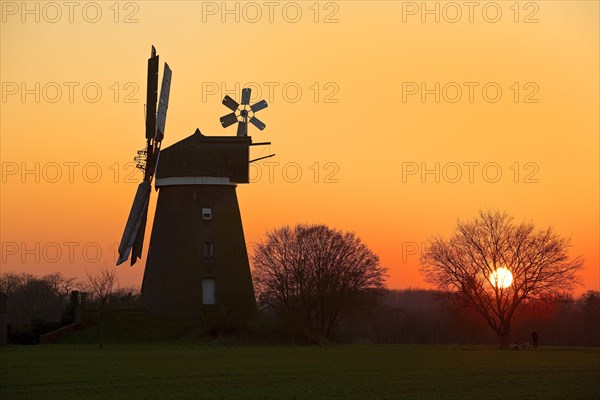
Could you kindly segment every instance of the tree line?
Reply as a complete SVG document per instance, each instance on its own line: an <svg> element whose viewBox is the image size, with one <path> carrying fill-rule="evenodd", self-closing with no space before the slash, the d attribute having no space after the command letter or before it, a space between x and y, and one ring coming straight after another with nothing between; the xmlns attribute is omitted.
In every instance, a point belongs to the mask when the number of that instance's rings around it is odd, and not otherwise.
<svg viewBox="0 0 600 400"><path fill-rule="evenodd" d="M507 213L484 209L474 220L458 222L455 231L449 238L433 237L422 261L421 271L426 279L435 286L436 290L388 290L385 285L388 270L356 234L318 225L284 226L267 232L263 241L255 247L252 258L252 273L263 330L283 340L304 343L321 343L329 341L395 343L499 343L504 348L528 342L532 330L540 332L540 343L572 345L599 345L600 292L590 291L575 299L571 294L583 265L582 258L569 256L570 242L549 228L540 229L530 222L517 223ZM28 274L5 274L0 277L0 290L10 297L9 321L15 324L64 320L69 292L76 288L89 292L89 302L95 303L99 311L101 333L102 319L109 305L126 304L139 306L139 292L132 288L119 289L114 270L99 270L97 274L88 274L84 283L57 273L39 277Z"/></svg>
<svg viewBox="0 0 600 400"><path fill-rule="evenodd" d="M44 334L72 323L75 318L72 293L77 292L86 294L83 298L88 307L95 309L99 314L101 323L109 304L114 307L120 307L127 306L138 307L140 294L138 288L128 287L119 287L114 270L100 269L95 273L87 273L85 280L81 281L75 278L66 276L59 272L38 276L26 272L20 273L9 272L0 275L0 292L8 296L8 306L7 321L10 329L9 336L16 343L32 344L39 342L39 334Z"/></svg>
<svg viewBox="0 0 600 400"><path fill-rule="evenodd" d="M501 348L507 348L522 338L515 331L518 317L526 310L554 303L554 298L569 296L578 281L578 273L584 268L583 258L569 256L571 240L563 237L550 228L538 228L533 222L517 222L505 212L494 210L482 210L474 220L459 221L450 238L435 236L429 240L429 245L422 259L421 271L425 279L435 286L445 304L460 304L456 311L467 309L478 317L496 336ZM294 334L300 333L318 341L330 339L344 321L362 310L367 310L363 318L373 318L384 308L384 320L389 324L403 319L401 309L390 309L382 299L388 270L380 264L379 258L352 232L344 232L321 225L297 225L293 228L286 226L268 232L264 241L257 246L253 257L254 275L259 303L265 311L290 328ZM440 325L437 330L438 342L444 336ZM414 302L421 307L428 302L421 298ZM431 319L426 312L421 312L419 318ZM385 326L378 326L378 332L388 332ZM440 312L439 308L428 311ZM344 328L347 333L351 325Z"/></svg>
<svg viewBox="0 0 600 400"><path fill-rule="evenodd" d="M346 313L328 337L332 342L349 343L490 344L496 343L496 335L481 319L475 311L468 307L457 297L442 291L419 289L392 290L382 289L376 299L372 299ZM542 302L525 302L515 317L511 341L521 345L529 341L531 331L535 329L540 332L540 345L600 346L600 291L588 291L578 296L561 296L549 298ZM11 302L10 326L20 327L20 337L26 343L35 343L35 335L47 332L70 322L69 297L70 290L85 289L84 283L57 273L41 276L35 276L25 273L7 273L0 276L0 291L9 294ZM319 337L310 333L310 324L300 328L299 321L282 318L263 303L259 303L263 327L272 336L277 336L274 341L305 344L316 343ZM118 288L107 301L115 308L132 308L141 307L139 290L135 288ZM90 295L88 302L90 307L99 307L100 300Z"/></svg>

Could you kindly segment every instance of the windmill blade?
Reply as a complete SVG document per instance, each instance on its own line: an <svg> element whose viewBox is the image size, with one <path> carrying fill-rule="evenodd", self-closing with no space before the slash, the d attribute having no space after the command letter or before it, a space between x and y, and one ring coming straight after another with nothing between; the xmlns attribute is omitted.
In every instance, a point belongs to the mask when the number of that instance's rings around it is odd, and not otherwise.
<svg viewBox="0 0 600 400"><path fill-rule="evenodd" d="M251 88L243 88L242 91L242 97L241 104L244 105L248 105L250 101L251 93Z"/></svg>
<svg viewBox="0 0 600 400"><path fill-rule="evenodd" d="M238 137L247 136L247 122L243 121L240 121L238 125L237 134Z"/></svg>
<svg viewBox="0 0 600 400"><path fill-rule="evenodd" d="M156 134L155 141L160 143L163 139L164 135L169 98L171 84L172 72L167 63L165 63L159 101L158 108L156 126Z"/></svg>
<svg viewBox="0 0 600 400"><path fill-rule="evenodd" d="M233 124L238 121L236 114L235 113L228 114L220 118L220 121L223 128L225 128Z"/></svg>
<svg viewBox="0 0 600 400"><path fill-rule="evenodd" d="M235 112L239 106L239 105L234 99L227 95L223 98L222 104L229 108L231 110Z"/></svg>
<svg viewBox="0 0 600 400"><path fill-rule="evenodd" d="M140 216L140 220L139 227L135 240L132 246L131 257L131 267L136 263L137 259L141 258L145 233L147 218L148 211L149 201L147 201L144 210Z"/></svg>
<svg viewBox="0 0 600 400"><path fill-rule="evenodd" d="M151 191L151 186L149 182L143 180L138 187L136 193L133 203L126 225L118 250L119 250L119 258L116 265L119 265L128 259L133 246L136 240L141 224L144 220L147 210L149 198Z"/></svg>
<svg viewBox="0 0 600 400"><path fill-rule="evenodd" d="M250 122L260 130L261 130L265 129L266 125L261 121L257 118L253 116L250 120Z"/></svg>
<svg viewBox="0 0 600 400"><path fill-rule="evenodd" d="M263 109L268 107L268 103L264 100L261 100L250 107L251 111L255 113Z"/></svg>
<svg viewBox="0 0 600 400"><path fill-rule="evenodd" d="M148 61L147 95L146 106L146 139L153 139L156 134L156 107L157 97L158 75L158 66L159 58L156 54L155 46L152 46L152 54Z"/></svg>

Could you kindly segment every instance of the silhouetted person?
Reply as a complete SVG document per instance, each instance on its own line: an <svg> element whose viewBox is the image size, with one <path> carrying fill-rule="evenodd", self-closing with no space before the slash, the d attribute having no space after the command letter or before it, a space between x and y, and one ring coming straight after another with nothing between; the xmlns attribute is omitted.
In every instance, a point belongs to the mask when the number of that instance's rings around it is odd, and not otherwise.
<svg viewBox="0 0 600 400"><path fill-rule="evenodd" d="M537 348L538 343L539 335L537 331L538 330L534 330L531 334L532 341L532 345L534 349L538 349Z"/></svg>

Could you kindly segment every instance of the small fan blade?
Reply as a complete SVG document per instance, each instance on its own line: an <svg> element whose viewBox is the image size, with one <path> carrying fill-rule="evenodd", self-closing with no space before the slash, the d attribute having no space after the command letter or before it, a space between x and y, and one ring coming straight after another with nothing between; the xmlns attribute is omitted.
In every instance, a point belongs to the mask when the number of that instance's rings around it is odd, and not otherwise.
<svg viewBox="0 0 600 400"><path fill-rule="evenodd" d="M240 121L238 125L237 134L238 137L245 136L247 136L247 122Z"/></svg>
<svg viewBox="0 0 600 400"><path fill-rule="evenodd" d="M234 99L227 95L223 98L222 104L229 108L230 110L235 111L236 111L239 106L239 105Z"/></svg>
<svg viewBox="0 0 600 400"><path fill-rule="evenodd" d="M250 101L251 93L251 89L249 88L243 88L242 91L242 97L241 104L244 105L248 105Z"/></svg>
<svg viewBox="0 0 600 400"><path fill-rule="evenodd" d="M255 113L263 109L268 107L268 105L266 101L265 100L261 100L250 107L251 111Z"/></svg>
<svg viewBox="0 0 600 400"><path fill-rule="evenodd" d="M220 118L221 125L225 128L233 124L238 121L238 120L236 115L235 112L226 115Z"/></svg>
<svg viewBox="0 0 600 400"><path fill-rule="evenodd" d="M256 117L252 117L250 120L250 122L260 130L263 130L266 126L264 123L257 118Z"/></svg>

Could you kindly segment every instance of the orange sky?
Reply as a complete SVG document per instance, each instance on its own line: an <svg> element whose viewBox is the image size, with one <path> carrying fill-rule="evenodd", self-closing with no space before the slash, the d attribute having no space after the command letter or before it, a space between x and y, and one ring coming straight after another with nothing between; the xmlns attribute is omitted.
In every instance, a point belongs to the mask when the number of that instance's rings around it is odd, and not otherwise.
<svg viewBox="0 0 600 400"><path fill-rule="evenodd" d="M431 234L450 234L458 218L473 218L480 208L493 207L506 210L518 220L532 220L573 238L572 254L585 256L584 289L599 289L599 2L591 1L480 2L471 9L462 2L427 2L427 13L420 2L357 1L321 2L120 2L76 2L72 9L62 3L22 2L2 1L0 78L2 90L0 126L2 171L1 210L2 271L49 273L59 270L70 276L84 277L85 270L112 263L141 173L134 172L131 162L136 150L143 148L146 63L152 43L162 58L174 70L164 147L183 139L199 127L207 135L235 135L235 129L222 130L218 118L228 110L219 103L225 93L239 99L239 89L249 83L271 105L259 115L268 127L263 133L250 129L255 141L272 141L270 148L256 150L256 157L274 152L277 156L252 168L254 183L237 187L247 243L258 242L265 231L281 225L306 221L354 231L375 251L390 270L389 287L426 287L418 271L418 250ZM118 268L122 285L140 285L144 264ZM157 197L153 194L149 220Z"/></svg>

